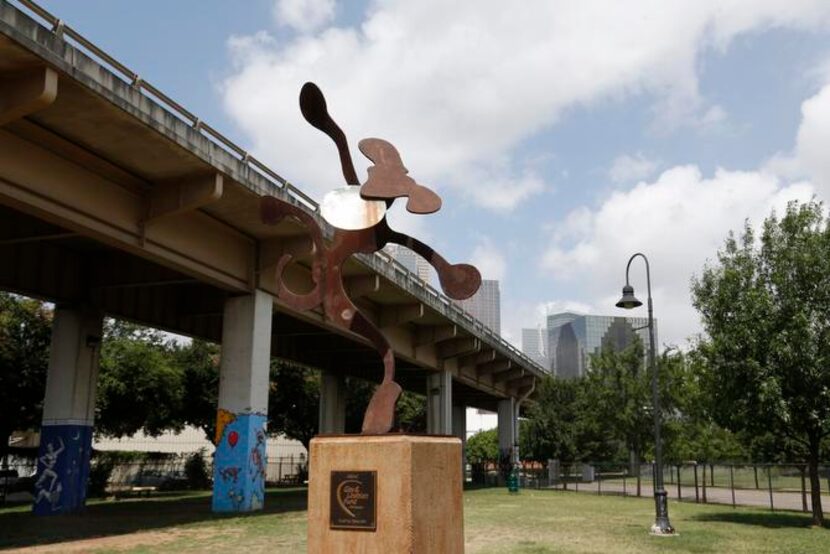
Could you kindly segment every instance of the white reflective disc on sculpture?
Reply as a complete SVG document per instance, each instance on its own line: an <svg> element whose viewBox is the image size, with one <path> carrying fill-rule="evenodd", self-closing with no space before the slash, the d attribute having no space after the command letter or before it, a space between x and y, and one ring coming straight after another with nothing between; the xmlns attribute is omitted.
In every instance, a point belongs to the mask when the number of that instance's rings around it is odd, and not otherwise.
<svg viewBox="0 0 830 554"><path fill-rule="evenodd" d="M360 230L372 227L382 220L386 211L386 205L384 201L366 201L360 195L360 187L348 185L334 190L325 195L321 204L321 215L328 223L340 229L349 230Z"/></svg>

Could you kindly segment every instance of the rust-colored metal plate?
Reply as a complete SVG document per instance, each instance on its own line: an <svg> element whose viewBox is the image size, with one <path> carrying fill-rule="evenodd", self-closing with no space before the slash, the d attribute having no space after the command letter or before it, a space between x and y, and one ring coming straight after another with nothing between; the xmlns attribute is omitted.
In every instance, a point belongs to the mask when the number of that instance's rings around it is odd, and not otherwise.
<svg viewBox="0 0 830 554"><path fill-rule="evenodd" d="M447 295L456 299L469 298L479 289L481 278L478 269L468 264L450 264L430 247L414 238L391 229L382 213L369 216L362 214L329 214L329 222L360 220L360 225L344 225L351 228L336 227L331 244L326 243L315 219L303 209L269 196L262 198L261 217L263 222L274 225L286 218L294 218L309 230L314 247L312 266L313 289L305 294L294 293L283 282L282 273L293 257L289 254L282 255L276 266L279 300L299 311L310 310L321 306L327 320L340 327L361 335L371 342L382 358L384 367L383 381L376 390L365 413L362 430L363 434L382 434L390 431L394 422L395 406L402 389L395 381L395 363L394 354L387 340L377 327L358 310L345 291L342 275L342 265L354 253L375 253L390 242L405 246L425 258L437 271L442 288ZM360 188L360 196L368 201L385 200L388 207L397 197L408 197L407 208L412 213L422 214L436 212L441 206L441 199L432 191L418 184L409 176L395 147L383 139L366 139L360 143L361 150L375 165L369 169L369 180ZM345 134L329 115L325 99L319 88L312 83L305 83L300 95L301 112L308 122L325 133L334 141L339 153L343 175L348 185L358 185Z"/></svg>
<svg viewBox="0 0 830 554"><path fill-rule="evenodd" d="M442 202L440 197L433 191L416 183L412 178L407 175L408 171L403 164L397 149L390 143L382 139L372 138L361 140L358 146L362 153L375 164L368 169L368 179L361 189L361 194L363 198L375 200L392 200L402 197L408 197L406 207L409 212L417 214L428 214L436 212L441 208Z"/></svg>

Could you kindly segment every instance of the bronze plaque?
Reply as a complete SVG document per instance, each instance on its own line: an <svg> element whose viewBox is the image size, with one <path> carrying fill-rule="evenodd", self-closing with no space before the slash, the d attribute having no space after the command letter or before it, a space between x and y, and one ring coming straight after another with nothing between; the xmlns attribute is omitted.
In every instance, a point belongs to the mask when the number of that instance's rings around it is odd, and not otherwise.
<svg viewBox="0 0 830 554"><path fill-rule="evenodd" d="M330 517L330 529L376 530L376 471L331 471Z"/></svg>

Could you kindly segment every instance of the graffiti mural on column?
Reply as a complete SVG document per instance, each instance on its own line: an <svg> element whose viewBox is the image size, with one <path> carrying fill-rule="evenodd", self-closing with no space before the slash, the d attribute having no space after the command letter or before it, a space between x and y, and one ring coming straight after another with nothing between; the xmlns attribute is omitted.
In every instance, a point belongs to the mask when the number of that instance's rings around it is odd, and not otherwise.
<svg viewBox="0 0 830 554"><path fill-rule="evenodd" d="M92 436L92 427L84 425L44 425L42 429L34 493L35 497L33 509L34 513L41 515L48 515L74 511L83 507L86 495L86 484L88 475Z"/></svg>
<svg viewBox="0 0 830 554"><path fill-rule="evenodd" d="M266 431L267 417L263 414L237 414L220 409L217 416L216 451L214 462L214 483L213 506L214 511L248 511L261 509L264 503L264 493L267 463L266 442Z"/></svg>

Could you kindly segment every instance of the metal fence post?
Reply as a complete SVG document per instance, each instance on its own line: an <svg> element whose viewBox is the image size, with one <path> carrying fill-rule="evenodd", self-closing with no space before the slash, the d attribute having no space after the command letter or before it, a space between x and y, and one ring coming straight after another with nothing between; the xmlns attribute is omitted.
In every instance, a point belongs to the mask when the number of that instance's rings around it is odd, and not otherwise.
<svg viewBox="0 0 830 554"><path fill-rule="evenodd" d="M768 481L769 495L770 503L770 507L771 511L774 511L773 494L772 486L771 471L772 466L767 464Z"/></svg>
<svg viewBox="0 0 830 554"><path fill-rule="evenodd" d="M694 476L695 498L695 502L698 503L700 502L699 492L698 485L698 466L697 462L695 462L693 467L694 471Z"/></svg>
<svg viewBox="0 0 830 554"><path fill-rule="evenodd" d="M702 466L703 475L702 473L702 495L703 503L707 503L707 465L705 462Z"/></svg>
<svg viewBox="0 0 830 554"><path fill-rule="evenodd" d="M753 464L754 476L756 490L760 488L759 485L758 474L757 465Z"/></svg>
<svg viewBox="0 0 830 554"><path fill-rule="evenodd" d="M681 479L681 467L679 463L677 466L677 495L678 501L682 501Z"/></svg>
<svg viewBox="0 0 830 554"><path fill-rule="evenodd" d="M626 485L628 468L626 468L623 473L623 497L627 496L627 489Z"/></svg>
<svg viewBox="0 0 830 554"><path fill-rule="evenodd" d="M596 475L597 481L597 492L601 497L601 471L597 471Z"/></svg>
<svg viewBox="0 0 830 554"><path fill-rule="evenodd" d="M637 495L638 499L642 494L643 484L643 477L642 479L643 471L643 466L637 463Z"/></svg>
<svg viewBox="0 0 830 554"><path fill-rule="evenodd" d="M730 470L730 484L733 508L736 507L735 491L734 482L734 474L733 465L730 464L729 468Z"/></svg>
<svg viewBox="0 0 830 554"><path fill-rule="evenodd" d="M715 473L714 464L710 464L710 483L711 487L715 487Z"/></svg>

